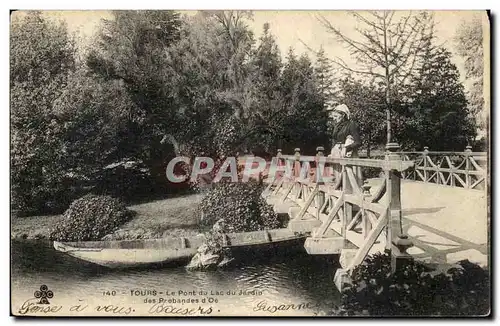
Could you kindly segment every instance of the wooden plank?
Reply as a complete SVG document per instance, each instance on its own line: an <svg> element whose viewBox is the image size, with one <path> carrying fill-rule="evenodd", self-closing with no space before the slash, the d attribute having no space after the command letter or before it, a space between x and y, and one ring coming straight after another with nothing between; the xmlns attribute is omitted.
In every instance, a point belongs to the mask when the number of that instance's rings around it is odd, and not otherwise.
<svg viewBox="0 0 500 326"><path fill-rule="evenodd" d="M381 185L376 191L371 200L372 203L377 203L384 195L386 191L387 187L387 183L385 177Z"/></svg>
<svg viewBox="0 0 500 326"><path fill-rule="evenodd" d="M362 212L362 210L359 210L347 226L346 229L348 231L353 229L357 223Z"/></svg>
<svg viewBox="0 0 500 326"><path fill-rule="evenodd" d="M421 180L422 181L426 182L424 175L421 175L423 174L419 171L421 170L415 170L416 174L417 173Z"/></svg>
<svg viewBox="0 0 500 326"><path fill-rule="evenodd" d="M435 164L434 163L430 157L430 156L427 155L426 157L427 161L432 167L437 168L437 165Z"/></svg>
<svg viewBox="0 0 500 326"><path fill-rule="evenodd" d="M277 183L276 187L272 193L272 194L276 195L280 189L284 181L284 180L283 176L278 182L278 185Z"/></svg>
<svg viewBox="0 0 500 326"><path fill-rule="evenodd" d="M330 225L334 219L335 216L343 204L343 196L341 196L336 202L333 208L329 212L327 220L324 222L322 224L315 235L316 236L322 236Z"/></svg>
<svg viewBox="0 0 500 326"><path fill-rule="evenodd" d="M372 211L379 214L382 214L386 209L387 208L385 204L378 203L374 203L367 201L365 201L362 197L358 195L354 195L344 194L344 202L345 202L356 205L357 206L363 207L368 210Z"/></svg>
<svg viewBox="0 0 500 326"><path fill-rule="evenodd" d="M470 161L474 167L475 167L477 171L484 172L484 169L476 163L476 162L473 157L469 157Z"/></svg>
<svg viewBox="0 0 500 326"><path fill-rule="evenodd" d="M272 192L271 189L272 188L274 184L275 178L272 178L270 182L268 182L268 184L262 194L262 197L265 198L266 198L271 195Z"/></svg>
<svg viewBox="0 0 500 326"><path fill-rule="evenodd" d="M297 219L301 219L303 215L304 215L314 199L315 196L318 191L318 186L317 183L313 191L309 196L304 204L304 205L296 218Z"/></svg>
<svg viewBox="0 0 500 326"><path fill-rule="evenodd" d="M362 190L356 178L352 169L353 168L346 168L347 173L349 181L351 184L352 189L353 189L356 194L362 194Z"/></svg>
<svg viewBox="0 0 500 326"><path fill-rule="evenodd" d="M289 185L286 189L284 193L281 198L280 197L279 203L283 203L290 193L294 186L294 183L292 182L291 181Z"/></svg>
<svg viewBox="0 0 500 326"><path fill-rule="evenodd" d="M387 210L378 220L376 225L370 232L368 236L365 241L356 254L350 265L346 270L351 270L362 262L381 233L384 228L386 227L387 223Z"/></svg>
<svg viewBox="0 0 500 326"><path fill-rule="evenodd" d="M470 189L472 189L476 187L478 185L483 181L486 179L484 177L480 177L476 182L471 185Z"/></svg>
<svg viewBox="0 0 500 326"><path fill-rule="evenodd" d="M454 174L455 179L459 181L462 185L464 187L466 187L466 185L464 181L460 178L458 174Z"/></svg>
<svg viewBox="0 0 500 326"><path fill-rule="evenodd" d="M464 174L467 172L470 174L479 175L483 175L484 173L484 171L479 171L462 169L450 168L432 168L428 167L424 169L427 171L438 172L460 173Z"/></svg>

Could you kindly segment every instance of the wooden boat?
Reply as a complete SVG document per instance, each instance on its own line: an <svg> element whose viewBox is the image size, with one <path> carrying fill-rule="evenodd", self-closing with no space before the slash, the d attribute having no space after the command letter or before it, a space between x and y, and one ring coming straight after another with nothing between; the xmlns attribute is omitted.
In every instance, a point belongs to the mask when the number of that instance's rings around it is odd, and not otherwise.
<svg viewBox="0 0 500 326"><path fill-rule="evenodd" d="M145 265L161 264L179 261L193 257L197 252L198 247L203 244L205 239L203 235L188 237L173 237L154 239L130 240L64 242L54 241L53 245L56 250L67 254L76 258L110 268L122 268L137 267ZM287 228L262 231L258 231L226 234L226 238L223 244L224 247L237 248L247 248L266 246L305 239L308 236L304 234L295 234Z"/></svg>

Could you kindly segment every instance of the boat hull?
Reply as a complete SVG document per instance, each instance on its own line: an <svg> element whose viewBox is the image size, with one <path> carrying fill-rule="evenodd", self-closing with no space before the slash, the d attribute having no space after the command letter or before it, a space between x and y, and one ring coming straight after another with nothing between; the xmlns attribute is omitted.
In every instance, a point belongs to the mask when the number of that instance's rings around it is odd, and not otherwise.
<svg viewBox="0 0 500 326"><path fill-rule="evenodd" d="M200 235L195 237L163 238L159 239L100 241L64 242L54 241L53 245L55 249L78 259L110 268L130 268L178 262L192 258L197 252L198 247L204 243L205 237ZM275 230L235 233L227 234L224 241L223 246L237 250L251 250L259 248L271 247L281 244L291 243L295 244L306 239L306 234L294 234L288 229L273 229Z"/></svg>

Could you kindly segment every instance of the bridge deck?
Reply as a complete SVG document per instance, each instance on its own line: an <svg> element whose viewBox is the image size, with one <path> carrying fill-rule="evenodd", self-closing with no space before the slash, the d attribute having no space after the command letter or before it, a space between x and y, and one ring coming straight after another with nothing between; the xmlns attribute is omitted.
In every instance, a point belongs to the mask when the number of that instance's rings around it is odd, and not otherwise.
<svg viewBox="0 0 500 326"><path fill-rule="evenodd" d="M486 266L488 265L488 217L486 192L413 181L407 180L402 180L402 195L401 200L403 212L403 228L415 245L407 251L418 259L434 264L444 265L451 264L464 259ZM368 182L375 187L380 183L380 179L372 179ZM385 241L381 235L379 245L375 245L373 249L378 250Z"/></svg>
<svg viewBox="0 0 500 326"><path fill-rule="evenodd" d="M488 265L488 222L487 199L485 191L471 190L442 186L434 184L408 181L402 181L402 188L403 228L412 239L415 246L407 251L417 258L433 263L452 263L464 259L468 259L484 266Z"/></svg>
<svg viewBox="0 0 500 326"><path fill-rule="evenodd" d="M484 266L488 265L488 216L486 191L470 190L407 180L402 180L401 198L403 213L403 228L415 245L407 251L418 259L443 267L461 260L466 259ZM371 253L383 250L385 246L385 233L383 232L372 248ZM352 231L348 231L347 238L356 245L363 242L362 235ZM380 183L382 179L369 179L369 184L375 189ZM340 222L333 222L330 228L340 233ZM314 216L314 208L307 211Z"/></svg>

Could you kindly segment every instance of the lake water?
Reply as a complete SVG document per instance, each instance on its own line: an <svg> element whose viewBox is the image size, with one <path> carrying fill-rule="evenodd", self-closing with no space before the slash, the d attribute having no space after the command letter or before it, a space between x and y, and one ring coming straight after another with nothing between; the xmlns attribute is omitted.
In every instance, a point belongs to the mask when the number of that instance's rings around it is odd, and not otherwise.
<svg viewBox="0 0 500 326"><path fill-rule="evenodd" d="M333 258L309 256L301 246L285 248L278 251L248 252L238 255L238 265L224 270L208 271L188 271L182 266L170 266L152 269L122 270L112 270L81 261L52 249L49 243L29 241L13 241L11 247L11 262L12 312L18 314L34 307L52 307L56 312L38 312L45 315L128 315L173 316L205 314L210 316L225 315L257 316L310 315L323 314L339 303L340 295L333 283L333 277L337 265ZM43 283L54 293L49 305L39 305L33 294Z"/></svg>

